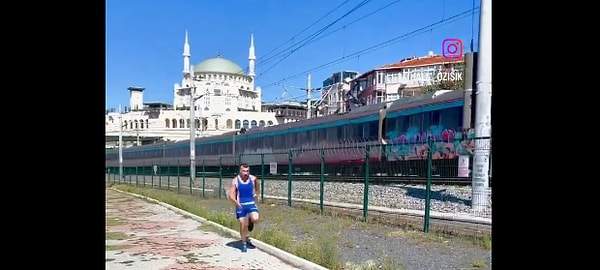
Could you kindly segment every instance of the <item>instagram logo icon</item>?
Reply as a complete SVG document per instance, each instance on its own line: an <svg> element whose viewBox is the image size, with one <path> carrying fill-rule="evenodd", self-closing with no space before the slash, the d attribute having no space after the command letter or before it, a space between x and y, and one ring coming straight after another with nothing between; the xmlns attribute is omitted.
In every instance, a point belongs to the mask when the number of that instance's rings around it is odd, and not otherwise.
<svg viewBox="0 0 600 270"><path fill-rule="evenodd" d="M457 59L463 56L463 44L461 39L455 38L449 38L442 41L442 54L444 58L451 59Z"/></svg>

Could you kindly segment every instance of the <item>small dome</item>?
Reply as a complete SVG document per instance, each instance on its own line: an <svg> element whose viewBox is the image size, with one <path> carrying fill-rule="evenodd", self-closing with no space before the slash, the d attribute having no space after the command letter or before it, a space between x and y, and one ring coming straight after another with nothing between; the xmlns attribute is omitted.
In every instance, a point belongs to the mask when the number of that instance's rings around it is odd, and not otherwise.
<svg viewBox="0 0 600 270"><path fill-rule="evenodd" d="M233 74L246 75L244 70L240 66L229 60L224 58L216 57L218 58L211 58L203 61L195 65L194 66L194 73L224 73Z"/></svg>

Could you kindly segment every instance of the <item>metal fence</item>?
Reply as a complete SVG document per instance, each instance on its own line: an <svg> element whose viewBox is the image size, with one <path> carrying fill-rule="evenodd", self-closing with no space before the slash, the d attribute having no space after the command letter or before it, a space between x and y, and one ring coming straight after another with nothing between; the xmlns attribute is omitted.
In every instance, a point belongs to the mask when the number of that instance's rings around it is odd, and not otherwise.
<svg viewBox="0 0 600 270"><path fill-rule="evenodd" d="M223 156L212 159L197 157L195 181L190 181L190 158L170 158L146 160L123 160L121 176L119 163L106 162L107 181L184 192L204 198L225 199L227 186L237 174L241 163L249 164L252 175L258 176L261 182L260 196L263 201L274 200L285 200L290 207L296 202L317 204L322 209L327 206L361 209L366 220L370 209L380 212L390 212L424 216L424 230L428 231L430 217L460 220L476 220L483 223L491 224L491 175L484 190L479 188L476 195L470 184L476 142L483 152L489 152L491 145L491 137L465 140L442 141L430 139L424 142L407 142L379 145L354 145L346 147L311 149L293 149L283 152L241 154L237 156ZM470 199L476 196L488 197L481 202L483 206L474 211Z"/></svg>

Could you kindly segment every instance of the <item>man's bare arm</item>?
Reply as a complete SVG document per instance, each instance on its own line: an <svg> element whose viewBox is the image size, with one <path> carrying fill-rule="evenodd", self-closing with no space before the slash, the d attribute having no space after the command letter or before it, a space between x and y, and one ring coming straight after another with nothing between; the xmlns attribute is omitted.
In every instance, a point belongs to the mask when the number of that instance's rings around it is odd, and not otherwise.
<svg viewBox="0 0 600 270"><path fill-rule="evenodd" d="M260 191L260 178L259 180L256 176L254 182L255 196L257 201L260 201L260 195L259 197Z"/></svg>
<svg viewBox="0 0 600 270"><path fill-rule="evenodd" d="M236 195L236 179L233 179L229 186L227 194L228 199L229 199L235 203L238 204L237 199L235 193Z"/></svg>

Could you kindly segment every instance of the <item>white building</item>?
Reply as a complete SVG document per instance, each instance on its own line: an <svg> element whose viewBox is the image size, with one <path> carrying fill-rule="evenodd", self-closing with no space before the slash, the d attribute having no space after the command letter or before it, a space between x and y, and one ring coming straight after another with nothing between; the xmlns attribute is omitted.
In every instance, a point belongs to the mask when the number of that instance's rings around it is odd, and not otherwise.
<svg viewBox="0 0 600 270"><path fill-rule="evenodd" d="M170 140L190 139L190 132L189 128L191 89L195 89L194 109L196 125L196 137L217 135L229 131L238 130L243 127L247 129L278 124L274 112L265 112L261 110L262 96L260 87L255 87L255 62L256 58L253 35L251 37L248 60L249 60L247 73L237 64L219 55L215 58L211 58L194 65L190 65L190 44L186 30L183 57L183 76L181 85L175 83L173 91L174 96L173 105L157 102L143 103L143 87L130 87L130 101L129 108L122 114L124 127L123 132L124 136L147 137L159 137ZM119 112L108 112L106 116L106 137L118 136L119 128Z"/></svg>

